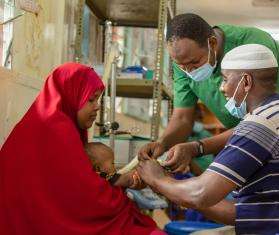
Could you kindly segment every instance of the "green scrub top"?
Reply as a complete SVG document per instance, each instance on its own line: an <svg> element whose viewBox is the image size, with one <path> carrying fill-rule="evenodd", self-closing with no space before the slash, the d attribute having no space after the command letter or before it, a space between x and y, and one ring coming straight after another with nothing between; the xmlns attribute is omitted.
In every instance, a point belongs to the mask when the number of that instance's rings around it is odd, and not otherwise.
<svg viewBox="0 0 279 235"><path fill-rule="evenodd" d="M222 78L220 72L220 61L218 61L217 67L209 79L199 82L195 82L190 78L179 68L177 64L173 63L174 94L174 108L180 108L193 107L197 102L199 100L205 104L216 116L226 128L231 128L236 126L240 120L232 116L227 110L224 105L225 105L227 101L222 93L219 89L222 82ZM260 44L266 46L272 50L278 62L279 58L279 45L268 33L256 28L250 27L243 27L228 25L219 25L215 27L219 27L224 33L224 54L238 46L246 44ZM279 78L277 81L277 90L279 90Z"/></svg>

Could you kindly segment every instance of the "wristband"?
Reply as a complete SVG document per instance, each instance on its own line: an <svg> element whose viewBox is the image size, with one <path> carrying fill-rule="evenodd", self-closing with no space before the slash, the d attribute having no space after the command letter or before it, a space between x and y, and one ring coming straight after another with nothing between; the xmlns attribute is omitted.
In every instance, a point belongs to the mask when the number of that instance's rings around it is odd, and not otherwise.
<svg viewBox="0 0 279 235"><path fill-rule="evenodd" d="M119 178L119 177L122 175L116 172L112 174L108 174L105 172L99 172L100 177L104 178L106 180L111 184L113 185Z"/></svg>
<svg viewBox="0 0 279 235"><path fill-rule="evenodd" d="M203 156L205 151L204 150L204 145L202 141L198 140L196 141L198 145L198 156L196 157L199 157Z"/></svg>
<svg viewBox="0 0 279 235"><path fill-rule="evenodd" d="M122 174L120 174L116 172L117 173L115 173L112 175L108 177L107 176L107 180L111 185L115 185L113 184L118 180L121 175Z"/></svg>

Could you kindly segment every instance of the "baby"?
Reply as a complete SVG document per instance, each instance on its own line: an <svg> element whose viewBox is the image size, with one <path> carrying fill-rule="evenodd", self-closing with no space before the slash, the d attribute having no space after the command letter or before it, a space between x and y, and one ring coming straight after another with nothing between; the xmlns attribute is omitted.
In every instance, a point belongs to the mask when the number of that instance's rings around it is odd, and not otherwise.
<svg viewBox="0 0 279 235"><path fill-rule="evenodd" d="M101 174L112 175L116 173L116 170L114 164L114 154L111 148L104 144L99 142L93 142L85 145L85 149L87 153L92 164L94 170L101 175ZM136 189L140 189L145 187L145 185L140 178L136 170L133 170L129 172L121 175L117 181L113 183L113 185L118 186L123 186Z"/></svg>
<svg viewBox="0 0 279 235"><path fill-rule="evenodd" d="M104 172L108 174L112 174L116 172L116 170L114 166L114 154L111 148L104 144L99 142L93 142L85 145L85 149L87 153L92 164L94 170L99 173L100 172Z"/></svg>

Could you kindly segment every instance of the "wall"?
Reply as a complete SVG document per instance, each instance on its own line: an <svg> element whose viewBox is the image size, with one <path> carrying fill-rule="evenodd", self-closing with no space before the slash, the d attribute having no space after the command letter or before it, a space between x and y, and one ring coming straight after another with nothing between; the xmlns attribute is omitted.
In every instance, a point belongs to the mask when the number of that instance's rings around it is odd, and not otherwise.
<svg viewBox="0 0 279 235"><path fill-rule="evenodd" d="M72 60L73 58L74 39L75 29L74 20L75 4L78 0L38 0L39 5L41 6L41 10L37 16L31 13L27 13L14 22L14 38L12 52L12 67L14 71L19 71L27 76L37 79L43 79L56 66L68 60Z"/></svg>
<svg viewBox="0 0 279 235"><path fill-rule="evenodd" d="M212 25L221 24L221 23L242 25L253 26L261 28L278 29L279 27L279 13L278 15L279 6L278 1L267 1L263 0L257 1L262 3L261 5L255 4L256 0L237 0L233 1L229 0L216 1L208 0L177 0L177 14L180 14L189 12L198 14L206 20Z"/></svg>
<svg viewBox="0 0 279 235"><path fill-rule="evenodd" d="M12 54L12 71L0 67L0 147L14 126L21 118L34 100L42 85L44 79L51 70L58 65L73 58L75 37L75 8L77 0L38 0L41 10L37 17L34 14L28 13L14 21L14 28Z"/></svg>
<svg viewBox="0 0 279 235"><path fill-rule="evenodd" d="M37 95L40 88L43 83L38 80L36 81L21 74L13 72L0 66L0 92L1 96L0 103L0 148L16 123L20 120L23 115L28 109L31 104Z"/></svg>

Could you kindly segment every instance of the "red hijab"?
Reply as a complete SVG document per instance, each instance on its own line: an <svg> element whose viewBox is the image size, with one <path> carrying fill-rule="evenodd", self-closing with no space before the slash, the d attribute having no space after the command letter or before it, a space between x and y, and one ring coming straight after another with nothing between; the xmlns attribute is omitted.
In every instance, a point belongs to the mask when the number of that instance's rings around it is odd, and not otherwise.
<svg viewBox="0 0 279 235"><path fill-rule="evenodd" d="M99 234L124 235L128 234L139 235L150 234L156 227L154 222L149 218L141 214L134 204L126 196L120 187L113 187L105 180L101 178L93 171L89 160L84 151L83 145L87 138L87 132L79 129L76 122L77 112L88 100L90 95L99 90L104 90L104 85L92 68L74 63L67 63L54 70L47 79L44 87L37 98L23 118L15 127L0 151L0 235L90 235Z"/></svg>

